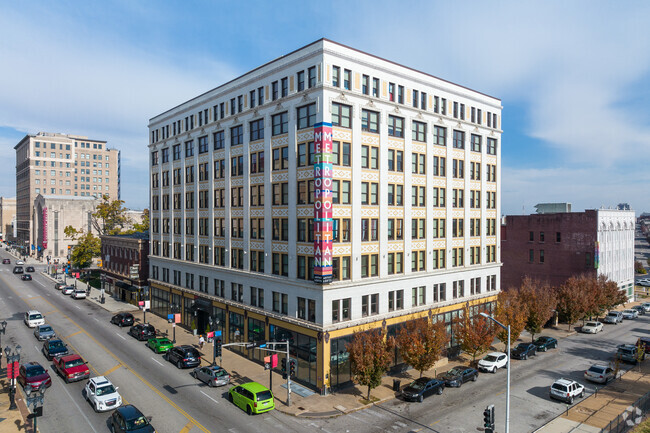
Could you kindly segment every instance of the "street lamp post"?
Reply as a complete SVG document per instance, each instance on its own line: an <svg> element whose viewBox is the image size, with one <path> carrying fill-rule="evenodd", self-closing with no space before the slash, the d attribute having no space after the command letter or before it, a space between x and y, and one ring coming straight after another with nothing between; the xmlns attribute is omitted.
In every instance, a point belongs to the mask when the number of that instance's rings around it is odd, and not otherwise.
<svg viewBox="0 0 650 433"><path fill-rule="evenodd" d="M171 312L174 316L172 320L173 334L173 338L172 343L174 344L176 343L175 336L176 325L175 320L175 315L177 312L178 307L179 309L179 305L172 303L170 307L171 308Z"/></svg>
<svg viewBox="0 0 650 433"><path fill-rule="evenodd" d="M507 354L507 377L506 400L505 427L505 433L509 433L509 419L510 397L510 366L511 362L510 351L510 325L505 325L501 323L492 317L482 312L478 313L484 317L492 321L505 330L507 330Z"/></svg>
<svg viewBox="0 0 650 433"><path fill-rule="evenodd" d="M101 297L100 301L102 305L103 304L105 303L105 276L102 272L101 277Z"/></svg>
<svg viewBox="0 0 650 433"><path fill-rule="evenodd" d="M13 350L8 346L4 348L7 361L7 367L11 362L12 366L12 373L10 379L10 410L16 410L17 406L15 401L16 387L16 382L15 377L17 374L18 367L20 359L21 345L16 345Z"/></svg>
<svg viewBox="0 0 650 433"><path fill-rule="evenodd" d="M7 322L3 320L0 324L1 328L0 329L0 364L1 366L2 350L1 337L6 331Z"/></svg>
<svg viewBox="0 0 650 433"><path fill-rule="evenodd" d="M38 417L42 416L42 410L44 403L44 396L46 388L44 381L38 388L33 388L30 386L25 387L25 392L26 396L27 406L33 405L33 411L32 411L34 423L34 432L37 432L37 421Z"/></svg>

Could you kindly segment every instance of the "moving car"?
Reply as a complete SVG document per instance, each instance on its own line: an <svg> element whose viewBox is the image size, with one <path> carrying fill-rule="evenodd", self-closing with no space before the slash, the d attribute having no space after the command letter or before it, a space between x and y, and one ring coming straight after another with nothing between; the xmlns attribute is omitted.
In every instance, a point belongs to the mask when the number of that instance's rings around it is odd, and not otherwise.
<svg viewBox="0 0 650 433"><path fill-rule="evenodd" d="M35 268L32 266L28 266L25 268L25 272L35 272Z"/></svg>
<svg viewBox="0 0 650 433"><path fill-rule="evenodd" d="M193 377L205 383L211 387L226 385L230 382L230 376L226 370L219 366L214 365L212 366L202 367L198 367L193 370L191 374Z"/></svg>
<svg viewBox="0 0 650 433"><path fill-rule="evenodd" d="M476 381L478 377L479 373L476 369L469 367L462 366L458 366L453 368L439 376L439 379L443 381L447 387L461 387L464 382L471 381Z"/></svg>
<svg viewBox="0 0 650 433"><path fill-rule="evenodd" d="M533 343L537 348L537 350L541 352L545 352L550 349L558 348L558 343L556 339L552 337L544 336L539 336Z"/></svg>
<svg viewBox="0 0 650 433"><path fill-rule="evenodd" d="M511 349L510 353L511 357L515 359L526 360L530 356L534 356L537 350L537 346L532 343L520 343L513 349Z"/></svg>
<svg viewBox="0 0 650 433"><path fill-rule="evenodd" d="M638 318L638 313L636 310L632 309L626 309L622 311L622 315L623 319L630 320Z"/></svg>
<svg viewBox="0 0 650 433"><path fill-rule="evenodd" d="M154 337L156 333L155 329L152 325L148 324L137 324L129 329L128 333L135 338L141 341L147 340Z"/></svg>
<svg viewBox="0 0 650 433"><path fill-rule="evenodd" d="M644 308L644 309L646 312L650 312L650 302L647 302L640 305Z"/></svg>
<svg viewBox="0 0 650 433"><path fill-rule="evenodd" d="M165 353L164 358L170 362L176 364L177 368L190 368L199 366L201 362L200 353L193 347L189 345L182 345L174 347Z"/></svg>
<svg viewBox="0 0 650 433"><path fill-rule="evenodd" d="M630 308L636 311L638 315L645 315L646 313L646 312L645 308L641 305L637 305Z"/></svg>
<svg viewBox="0 0 650 433"><path fill-rule="evenodd" d="M20 260L17 260L16 263L16 265L24 265L24 261Z"/></svg>
<svg viewBox="0 0 650 433"><path fill-rule="evenodd" d="M599 364L595 364L588 369L584 373L584 378L589 381L603 384L615 378L615 374L614 370L610 367L605 365Z"/></svg>
<svg viewBox="0 0 650 433"><path fill-rule="evenodd" d="M641 355L639 352L637 346L629 344L622 344L617 347L617 351L616 358L623 361L633 363L635 364L639 362L639 358L642 362L645 358L645 349Z"/></svg>
<svg viewBox="0 0 650 433"><path fill-rule="evenodd" d="M501 368L506 366L508 360L508 356L504 353L500 352L494 352L487 354L484 358L479 361L478 366L478 371L485 371L495 373L498 368Z"/></svg>
<svg viewBox="0 0 650 433"><path fill-rule="evenodd" d="M445 386L445 382L441 380L424 377L421 377L412 382L402 390L401 394L404 399L408 401L414 401L423 402L424 398L433 394L442 395Z"/></svg>
<svg viewBox="0 0 650 433"><path fill-rule="evenodd" d="M132 314L123 312L124 313L119 313L115 315L112 317L110 322L117 325L121 327L126 326L132 326L134 322L134 318Z"/></svg>
<svg viewBox="0 0 650 433"><path fill-rule="evenodd" d="M270 411L274 409L274 398L271 390L256 382L249 382L230 388L228 395L229 401L244 410L250 415L254 413L257 414Z"/></svg>
<svg viewBox="0 0 650 433"><path fill-rule="evenodd" d="M108 421L111 431L115 433L131 432L144 433L155 433L155 430L150 423L151 417L145 417L134 405L126 405L116 409L110 416Z"/></svg>
<svg viewBox="0 0 650 433"><path fill-rule="evenodd" d="M32 276L29 274L22 274L21 276L21 280L26 281L32 281Z"/></svg>
<svg viewBox="0 0 650 433"><path fill-rule="evenodd" d="M122 405L122 399L120 395L117 391L120 387L115 387L105 376L98 376L90 379L86 384L84 391L85 398L93 407L96 412L105 411L117 408Z"/></svg>
<svg viewBox="0 0 650 433"><path fill-rule="evenodd" d="M32 361L25 364L21 365L19 369L18 382L25 388L31 387L33 389L37 389L42 386L49 387L52 385L51 377L46 369L44 368L37 362Z"/></svg>
<svg viewBox="0 0 650 433"><path fill-rule="evenodd" d="M147 341L147 346L157 353L163 353L168 351L173 347L173 343L168 338L164 337L155 337L157 338L152 338Z"/></svg>
<svg viewBox="0 0 650 433"><path fill-rule="evenodd" d="M24 268L21 266L15 266L13 269L13 273L16 274L23 274L24 272Z"/></svg>
<svg viewBox="0 0 650 433"><path fill-rule="evenodd" d="M3 259L3 264L11 264L11 260L9 259L5 259L7 258Z"/></svg>
<svg viewBox="0 0 650 433"><path fill-rule="evenodd" d="M62 294L66 295L70 295L75 292L74 286L65 286L60 290L62 290Z"/></svg>
<svg viewBox="0 0 650 433"><path fill-rule="evenodd" d="M24 315L24 321L27 326L31 328L37 327L37 326L45 324L45 320L40 312L36 310L29 310Z"/></svg>
<svg viewBox="0 0 650 433"><path fill-rule="evenodd" d="M39 341L42 341L51 339L56 338L56 335L54 331L50 325L44 324L45 325L40 325L35 328L34 334Z"/></svg>
<svg viewBox="0 0 650 433"><path fill-rule="evenodd" d="M42 349L43 353L48 360L52 360L54 357L58 357L63 356L68 354L69 352L67 347L63 341L59 339L52 339L44 342Z"/></svg>
<svg viewBox="0 0 650 433"><path fill-rule="evenodd" d="M621 323L623 319L623 316L621 312L615 311L610 311L603 319L602 323L616 324Z"/></svg>
<svg viewBox="0 0 650 433"><path fill-rule="evenodd" d="M570 379L561 378L553 383L553 384L550 388L549 394L550 398L562 400L572 405L575 397L584 397L585 390L584 386Z"/></svg>
<svg viewBox="0 0 650 433"><path fill-rule="evenodd" d="M85 299L86 297L86 290L82 288L77 288L76 290L75 288L71 295L71 298L76 299Z"/></svg>
<svg viewBox="0 0 650 433"><path fill-rule="evenodd" d="M602 331L603 329L603 325L601 322L595 321L587 321L581 328L581 332L586 333L595 334Z"/></svg>
<svg viewBox="0 0 650 433"><path fill-rule="evenodd" d="M78 354L72 354L59 357L55 357L53 361L53 365L58 374L62 376L66 383L85 379L90 376L90 371L84 360Z"/></svg>

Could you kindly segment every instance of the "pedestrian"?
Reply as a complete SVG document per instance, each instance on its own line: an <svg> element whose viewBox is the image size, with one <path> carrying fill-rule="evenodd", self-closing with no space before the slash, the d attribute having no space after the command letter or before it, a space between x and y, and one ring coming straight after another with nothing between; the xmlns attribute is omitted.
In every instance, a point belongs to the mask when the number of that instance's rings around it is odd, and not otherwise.
<svg viewBox="0 0 650 433"><path fill-rule="evenodd" d="M201 333L199 340L199 347L202 349L205 342L203 335Z"/></svg>

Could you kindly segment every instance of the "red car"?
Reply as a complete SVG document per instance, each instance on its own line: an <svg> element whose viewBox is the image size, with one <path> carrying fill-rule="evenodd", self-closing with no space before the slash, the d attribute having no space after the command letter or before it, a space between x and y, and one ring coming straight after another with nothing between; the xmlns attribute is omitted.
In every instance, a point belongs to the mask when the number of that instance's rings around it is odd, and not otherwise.
<svg viewBox="0 0 650 433"><path fill-rule="evenodd" d="M29 362L20 366L19 371L18 381L24 388L31 387L32 389L36 389L43 385L46 387L50 387L52 383L49 373L37 362Z"/></svg>
<svg viewBox="0 0 650 433"><path fill-rule="evenodd" d="M81 380L88 379L90 375L90 371L84 360L78 354L74 354L70 355L66 355L61 357L55 357L53 361L54 367L58 374L62 376L66 382L78 381Z"/></svg>

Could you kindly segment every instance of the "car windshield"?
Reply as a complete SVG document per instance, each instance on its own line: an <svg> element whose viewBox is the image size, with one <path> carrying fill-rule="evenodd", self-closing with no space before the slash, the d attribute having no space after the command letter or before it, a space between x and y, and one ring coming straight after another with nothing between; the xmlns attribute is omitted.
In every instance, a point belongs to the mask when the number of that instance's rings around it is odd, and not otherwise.
<svg viewBox="0 0 650 433"><path fill-rule="evenodd" d="M158 344L168 344L172 343L166 338L162 338L158 339Z"/></svg>
<svg viewBox="0 0 650 433"><path fill-rule="evenodd" d="M541 344L548 342L547 338L541 337L536 340L536 343Z"/></svg>
<svg viewBox="0 0 650 433"><path fill-rule="evenodd" d="M258 393L257 394L257 401L263 401L268 400L272 398L272 395L270 390L265 390L267 391L262 391Z"/></svg>
<svg viewBox="0 0 650 433"><path fill-rule="evenodd" d="M597 327L598 325L598 323L596 322L588 322L584 325L588 327Z"/></svg>
<svg viewBox="0 0 650 433"><path fill-rule="evenodd" d="M495 362L497 359L497 357L492 355L486 355L483 360L489 362Z"/></svg>
<svg viewBox="0 0 650 433"><path fill-rule="evenodd" d="M608 316L614 317L618 316L618 313L613 312L609 312L611 313L608 313Z"/></svg>
<svg viewBox="0 0 650 433"><path fill-rule="evenodd" d="M628 355L633 353L633 350L631 349L623 348L619 348L618 351L619 353L626 354Z"/></svg>
<svg viewBox="0 0 650 433"><path fill-rule="evenodd" d="M528 348L528 344L526 343L521 343L517 345L516 349L523 350L527 349Z"/></svg>
<svg viewBox="0 0 650 433"><path fill-rule="evenodd" d="M149 424L146 418L142 415L140 416L126 421L127 430L133 430L141 428Z"/></svg>
<svg viewBox="0 0 650 433"><path fill-rule="evenodd" d="M417 381L413 381L409 386L411 388L415 390L421 390L424 388L425 384L424 382L415 380Z"/></svg>
<svg viewBox="0 0 650 433"><path fill-rule="evenodd" d="M115 392L116 391L113 385L112 384L110 385L105 386L98 388L97 387L96 395L99 396L107 394L111 394Z"/></svg>
<svg viewBox="0 0 650 433"><path fill-rule="evenodd" d="M599 374L602 374L606 368L597 366L592 366L588 371Z"/></svg>
<svg viewBox="0 0 650 433"><path fill-rule="evenodd" d="M52 349L61 348L65 347L62 341L53 341L55 342L51 342L49 346L51 350Z"/></svg>
<svg viewBox="0 0 650 433"><path fill-rule="evenodd" d="M29 317L30 320L35 320L42 319L42 315L40 314L31 314Z"/></svg>
<svg viewBox="0 0 650 433"><path fill-rule="evenodd" d="M36 367L29 368L26 372L26 376L29 378L38 376L44 374L45 374L45 370L40 366L36 366Z"/></svg>
<svg viewBox="0 0 650 433"><path fill-rule="evenodd" d="M74 360L66 362L65 365L66 368L76 367L79 366L84 365L84 361L81 359L79 358Z"/></svg>
<svg viewBox="0 0 650 433"><path fill-rule="evenodd" d="M40 330L41 333L48 332L52 332L52 328L49 326L44 326L46 327L41 327Z"/></svg>
<svg viewBox="0 0 650 433"><path fill-rule="evenodd" d="M461 374L463 370L459 368L453 368L447 372L447 374L452 376L459 375Z"/></svg>

